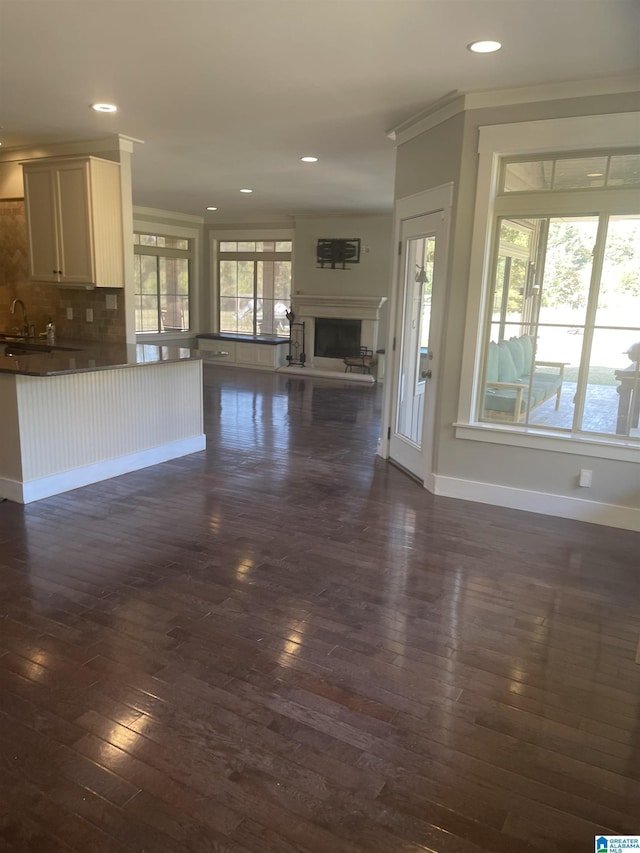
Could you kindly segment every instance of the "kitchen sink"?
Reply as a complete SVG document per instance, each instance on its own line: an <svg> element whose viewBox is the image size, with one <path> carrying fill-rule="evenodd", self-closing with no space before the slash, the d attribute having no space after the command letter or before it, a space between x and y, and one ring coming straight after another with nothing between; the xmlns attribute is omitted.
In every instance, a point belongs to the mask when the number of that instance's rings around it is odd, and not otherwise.
<svg viewBox="0 0 640 853"><path fill-rule="evenodd" d="M48 353L52 351L50 347L40 346L39 347L26 345L13 345L11 342L5 343L0 342L0 350L4 350L3 354L6 356L19 356L31 354L39 354Z"/></svg>
<svg viewBox="0 0 640 853"><path fill-rule="evenodd" d="M26 341L29 339L23 336L8 334L0 333L0 342L18 341L21 342Z"/></svg>
<svg viewBox="0 0 640 853"><path fill-rule="evenodd" d="M46 346L48 345L45 338L38 336L27 336L16 333L4 333L0 332L0 344L4 343L8 344L27 345L38 347L41 345Z"/></svg>
<svg viewBox="0 0 640 853"><path fill-rule="evenodd" d="M0 334L0 354L11 355L41 354L59 351L76 352L78 348L52 345L41 339L29 338L18 336Z"/></svg>

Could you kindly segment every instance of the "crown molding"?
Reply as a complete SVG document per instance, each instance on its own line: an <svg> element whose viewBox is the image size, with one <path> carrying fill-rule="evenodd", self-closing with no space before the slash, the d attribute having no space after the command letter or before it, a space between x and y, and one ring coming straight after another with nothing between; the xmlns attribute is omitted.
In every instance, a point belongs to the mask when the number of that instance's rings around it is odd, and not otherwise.
<svg viewBox="0 0 640 853"><path fill-rule="evenodd" d="M591 97L605 95L623 94L627 92L640 92L640 75L631 75L626 77L602 78L589 80L558 82L526 87L466 92L466 109L476 109L565 99Z"/></svg>
<svg viewBox="0 0 640 853"><path fill-rule="evenodd" d="M387 136L396 142L396 146L401 145L461 112L470 110L566 99L640 92L640 75L631 75L626 77L604 78L589 80L560 82L527 87L461 92L457 91L451 92L429 105L426 109L401 123L387 132Z"/></svg>
<svg viewBox="0 0 640 853"><path fill-rule="evenodd" d="M447 120L465 109L465 95L455 89L433 102L424 110L386 132L387 137L396 142L396 145L401 145L413 138Z"/></svg>
<svg viewBox="0 0 640 853"><path fill-rule="evenodd" d="M99 156L111 152L117 153L122 152L132 153L134 144L144 144L142 140L119 134L108 135L108 136L89 139L81 139L58 142L40 143L0 149L0 162L7 162L36 159L59 156L81 156L90 155Z"/></svg>
<svg viewBox="0 0 640 853"><path fill-rule="evenodd" d="M134 205L133 210L134 219L141 220L150 219L156 219L165 222L180 222L191 225L203 225L205 221L204 217L161 209Z"/></svg>
<svg viewBox="0 0 640 853"><path fill-rule="evenodd" d="M320 211L305 213L298 213L293 215L294 221L303 220L326 219L364 219L389 218L392 214L392 206L385 210L373 210L357 212L334 212L330 211L324 212Z"/></svg>
<svg viewBox="0 0 640 853"><path fill-rule="evenodd" d="M247 240L280 239L291 239L295 231L295 225L290 222L262 222L256 220L252 221L229 223L218 223L206 222L205 226L210 235L214 237L218 234L223 235L225 239L235 240L237 234L237 239Z"/></svg>
<svg viewBox="0 0 640 853"><path fill-rule="evenodd" d="M117 137L119 141L119 149L129 153L133 153L135 144L145 144L144 140L121 134L118 134Z"/></svg>

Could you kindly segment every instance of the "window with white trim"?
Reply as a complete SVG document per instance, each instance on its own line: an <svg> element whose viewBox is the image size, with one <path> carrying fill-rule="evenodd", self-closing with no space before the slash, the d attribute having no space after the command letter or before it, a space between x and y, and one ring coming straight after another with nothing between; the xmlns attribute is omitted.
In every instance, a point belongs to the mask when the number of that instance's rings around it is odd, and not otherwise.
<svg viewBox="0 0 640 853"><path fill-rule="evenodd" d="M135 232L134 238L135 321L137 333L151 333L188 331L190 327L190 283L192 255L192 241L181 237Z"/></svg>
<svg viewBox="0 0 640 853"><path fill-rule="evenodd" d="M292 240L253 240L237 241L221 240L218 245L219 319L219 332L249 335L273 335L288 338L290 328L286 315L290 307L292 267Z"/></svg>
<svg viewBox="0 0 640 853"><path fill-rule="evenodd" d="M493 245L484 324L482 368L477 389L477 421L519 429L640 441L640 193L628 191L640 187L640 151L585 153L502 159L493 213Z"/></svg>

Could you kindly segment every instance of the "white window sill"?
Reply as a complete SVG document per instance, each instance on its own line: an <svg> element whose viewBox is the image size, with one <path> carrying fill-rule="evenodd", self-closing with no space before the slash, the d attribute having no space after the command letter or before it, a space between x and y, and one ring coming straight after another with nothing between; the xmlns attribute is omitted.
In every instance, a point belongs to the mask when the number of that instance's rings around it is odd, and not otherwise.
<svg viewBox="0 0 640 853"><path fill-rule="evenodd" d="M594 437L572 434L561 435L523 427L517 431L507 426L477 423L473 424L453 423L456 438L517 447L522 447L551 452L559 452L618 461L631 462L640 464L640 443L622 438Z"/></svg>

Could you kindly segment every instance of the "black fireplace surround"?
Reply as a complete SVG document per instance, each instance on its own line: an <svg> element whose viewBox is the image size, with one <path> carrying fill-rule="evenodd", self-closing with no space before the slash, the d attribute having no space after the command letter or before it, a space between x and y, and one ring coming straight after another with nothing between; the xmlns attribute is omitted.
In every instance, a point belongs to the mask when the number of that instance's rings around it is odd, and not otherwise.
<svg viewBox="0 0 640 853"><path fill-rule="evenodd" d="M347 356L354 356L359 354L361 342L361 320L352 319L315 318L314 335L314 357L343 358Z"/></svg>

